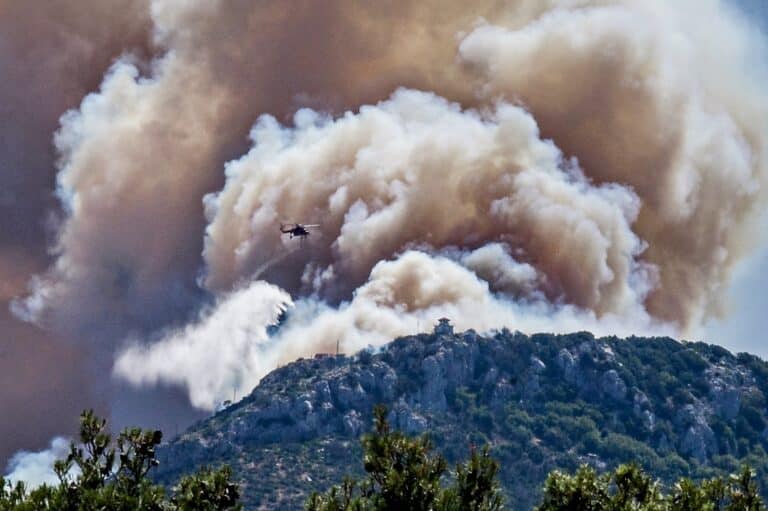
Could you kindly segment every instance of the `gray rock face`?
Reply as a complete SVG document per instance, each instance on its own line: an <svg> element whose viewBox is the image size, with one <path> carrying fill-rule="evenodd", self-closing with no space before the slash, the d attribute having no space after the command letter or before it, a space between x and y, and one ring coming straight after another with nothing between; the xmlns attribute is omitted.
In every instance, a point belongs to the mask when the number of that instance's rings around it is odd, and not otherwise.
<svg viewBox="0 0 768 511"><path fill-rule="evenodd" d="M320 380L315 383L313 387L316 394L317 399L323 402L331 401L331 391L327 380Z"/></svg>
<svg viewBox="0 0 768 511"><path fill-rule="evenodd" d="M539 359L535 357L532 357L529 365L523 387L523 399L527 401L533 400L541 390L540 374L546 369L546 365Z"/></svg>
<svg viewBox="0 0 768 511"><path fill-rule="evenodd" d="M421 390L419 401L426 410L438 412L443 411L447 409L447 401L445 393L448 385L448 383L443 373L443 368L438 360L435 356L428 356L423 360L421 365L425 381L424 386ZM440 361L446 361L443 356Z"/></svg>
<svg viewBox="0 0 768 511"><path fill-rule="evenodd" d="M344 432L347 436L351 436L355 437L359 436L362 432L364 424L362 419L362 415L358 412L354 410L346 413L343 418L343 422Z"/></svg>
<svg viewBox="0 0 768 511"><path fill-rule="evenodd" d="M359 382L345 383L347 382L340 382L336 387L332 386L331 388L341 410L358 409L370 401L370 397L365 391Z"/></svg>
<svg viewBox="0 0 768 511"><path fill-rule="evenodd" d="M445 378L450 382L457 385L472 379L474 375L475 364L477 355L477 344L471 345L465 342L459 342L451 345L444 345L439 348L435 356L443 371Z"/></svg>
<svg viewBox="0 0 768 511"><path fill-rule="evenodd" d="M401 399L392 409L388 416L388 420L392 426L407 433L416 434L426 431L428 427L428 421L422 416L414 411Z"/></svg>
<svg viewBox="0 0 768 511"><path fill-rule="evenodd" d="M705 462L709 455L717 454L718 450L715 435L713 431L706 420L704 408L700 403L684 405L678 412L675 418L675 422L678 427L684 430L680 443L680 451L684 453L692 456L701 463Z"/></svg>
<svg viewBox="0 0 768 511"><path fill-rule="evenodd" d="M601 386L605 394L606 394L615 400L622 400L626 397L627 387L625 383L621 378L616 370L612 369L605 372L602 377Z"/></svg>
<svg viewBox="0 0 768 511"><path fill-rule="evenodd" d="M541 373L542 372L546 369L546 366L543 361L536 357L531 357L530 368L531 371L537 374Z"/></svg>
<svg viewBox="0 0 768 511"><path fill-rule="evenodd" d="M171 485L195 466L230 463L241 481L247 509L300 509L312 484L319 485L326 476L360 468L359 435L371 430L373 405L386 404L392 426L410 434L429 433L439 450L456 461L467 446L490 439L494 455L502 464L501 481L515 509L534 509L545 476L555 465L570 466L586 463L602 471L643 453L642 444L653 450L672 471L719 470L730 460L717 454L731 454L740 462L764 457L754 448L768 438L768 415L763 404L768 391L768 365L698 343L681 343L665 338L619 340L614 338L596 339L585 331L568 335L539 334L531 336L506 330L489 334L419 335L400 338L383 348L345 357L330 355L296 361L269 374L252 393L159 448L158 482ZM744 437L745 421L763 433L749 432L750 451L723 426Z"/></svg>
<svg viewBox="0 0 768 511"><path fill-rule="evenodd" d="M483 383L486 385L494 385L499 379L499 370L495 367L491 367L487 372L483 378Z"/></svg>
<svg viewBox="0 0 768 511"><path fill-rule="evenodd" d="M459 388L481 385L488 393L487 405L496 411L520 400L527 407L536 405L548 384L547 364L539 357L530 355L516 374L511 374L495 364L493 356L478 367L480 341L467 342L467 337L478 340L477 334L441 335L433 345L403 344L402 348L419 362L408 381L397 381L401 376L386 358L368 355L357 365L349 365L340 357L327 356L298 362L294 367L282 368L264 380L281 382L288 378L299 380L309 379L303 390L292 395L285 394L271 395L233 422L232 434L238 438L263 441L289 441L333 433L354 437L366 429L371 409L379 402L389 402L392 425L412 433L425 432L429 426L428 415L448 413L450 406L448 397ZM570 349L561 348L552 361L560 370L560 378L577 389L582 399L611 401L614 407L631 406L632 413L649 433L655 431L659 419L651 401L645 393L635 388L630 391L616 369L609 366L616 361L616 355L605 343L593 339L584 341ZM707 419L713 412L729 421L738 415L746 376L731 368L714 366L708 370L709 400L687 405L678 410L674 418L677 449L703 462L718 452L715 435ZM666 435L661 436L659 450L665 450ZM311 375L323 371L324 377L313 380Z"/></svg>
<svg viewBox="0 0 768 511"><path fill-rule="evenodd" d="M583 333L567 344L560 339L547 350L537 350L536 341L522 334L503 331L489 338L469 331L462 334L420 335L397 340L380 352L351 357L325 355L297 361L268 374L250 396L220 412L222 419L214 434L202 434L181 440L190 457L202 457L205 452L223 452L238 444L255 445L301 441L327 436L355 438L370 428L373 407L381 402L388 407L392 425L411 434L433 430L440 420L468 411L493 419L488 428L498 428L504 421L507 406L522 407L532 416L539 413L549 399L578 399L600 409L606 423L600 426L615 429L617 434L633 434L641 424L645 440L661 454L672 452L690 456L704 464L719 452L712 420L734 421L752 392L759 392L749 371L737 365L733 358L699 369L697 385L676 389L685 399L676 401L676 396L663 396L627 363L619 346ZM630 388L621 376L626 371L635 387ZM693 404L678 405L695 397ZM620 422L634 422L632 429ZM768 428L761 434L768 440Z"/></svg>
<svg viewBox="0 0 768 511"><path fill-rule="evenodd" d="M741 402L741 393L740 389L726 386L716 386L711 389L711 395L716 412L722 417L727 420L732 420L737 416L740 410Z"/></svg>
<svg viewBox="0 0 768 511"><path fill-rule="evenodd" d="M633 414L642 421L644 428L648 431L654 431L656 423L656 417L652 410L652 405L646 394L641 391L635 390L633 397Z"/></svg>
<svg viewBox="0 0 768 511"><path fill-rule="evenodd" d="M491 403L491 407L500 408L511 402L515 391L514 386L505 380L498 381L494 387Z"/></svg>
<svg viewBox="0 0 768 511"><path fill-rule="evenodd" d="M456 336L437 345L432 353L421 358L419 374L420 387L405 400L403 395L398 396L398 372L382 357L364 356L358 365L349 364L344 356L318 356L312 359L303 359L270 374L264 380L266 385L284 386L286 382L296 383L298 391L260 394L253 397L253 403L237 407L228 433L234 441L267 443L296 441L333 433L357 437L367 426L371 411L377 403L397 401L390 411L393 424L407 432L417 433L425 431L429 426L424 414L445 412L448 408L447 393L457 387L469 384L475 377L477 346L472 346ZM495 398L500 402L506 401L513 393L514 387L505 380ZM494 368L487 376L492 380L498 379L498 370ZM421 345L415 342L412 346L421 350ZM534 374L540 366L534 363Z"/></svg>
<svg viewBox="0 0 768 511"><path fill-rule="evenodd" d="M578 457L579 464L581 464L590 466L599 472L604 472L608 467L607 463L606 463L599 458L599 456L593 453L589 453Z"/></svg>
<svg viewBox="0 0 768 511"><path fill-rule="evenodd" d="M633 410L636 416L638 416L645 410L650 409L651 405L650 401L645 393L641 391L635 391L633 398Z"/></svg>
<svg viewBox="0 0 768 511"><path fill-rule="evenodd" d="M555 360L563 375L563 379L577 388L580 394L586 397L597 394L611 398L618 401L622 401L626 398L627 386L614 369L600 371L596 363L600 361L602 365L615 363L616 357L611 348L602 342L593 339L580 343L575 349L569 350L564 348L559 351Z"/></svg>
<svg viewBox="0 0 768 511"><path fill-rule="evenodd" d="M644 410L642 413L641 419L646 430L650 431L654 431L656 423L656 416L649 410Z"/></svg>
<svg viewBox="0 0 768 511"><path fill-rule="evenodd" d="M741 373L733 369L720 366L715 366L706 371L708 383L710 390L709 392L715 412L721 417L727 420L731 420L738 415L741 406L742 388L744 377Z"/></svg>
<svg viewBox="0 0 768 511"><path fill-rule="evenodd" d="M379 392L381 399L388 401L395 398L397 379L397 375L393 368L381 361L375 361L370 368L374 376L375 386L375 390Z"/></svg>
<svg viewBox="0 0 768 511"><path fill-rule="evenodd" d="M572 354L564 348L558 353L557 360L558 367L563 371L565 381L575 384L577 380L577 372L578 370L576 362Z"/></svg>
<svg viewBox="0 0 768 511"><path fill-rule="evenodd" d="M373 372L369 369L363 369L354 373L356 378L365 391L370 393L376 391L377 387L377 379Z"/></svg>

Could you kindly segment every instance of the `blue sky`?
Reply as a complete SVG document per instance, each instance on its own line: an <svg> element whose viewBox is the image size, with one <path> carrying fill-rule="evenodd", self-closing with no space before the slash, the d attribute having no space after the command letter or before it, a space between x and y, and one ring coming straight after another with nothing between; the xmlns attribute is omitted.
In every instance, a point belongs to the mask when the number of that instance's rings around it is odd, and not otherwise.
<svg viewBox="0 0 768 511"><path fill-rule="evenodd" d="M730 312L723 321L710 321L705 331L703 340L720 344L734 351L748 351L768 360L768 247L763 239L763 248L738 268L731 288L728 293L728 304Z"/></svg>
<svg viewBox="0 0 768 511"><path fill-rule="evenodd" d="M737 268L736 274L728 293L728 304L730 312L723 321L711 320L705 330L703 340L720 344L734 351L750 351L768 360L768 238L765 234L768 230L768 215L764 215L760 244L762 248ZM768 0L734 0L747 14L752 21L760 26L764 32L768 33Z"/></svg>
<svg viewBox="0 0 768 511"><path fill-rule="evenodd" d="M768 0L735 0L736 3L748 13L748 15L754 19L764 27L768 27Z"/></svg>

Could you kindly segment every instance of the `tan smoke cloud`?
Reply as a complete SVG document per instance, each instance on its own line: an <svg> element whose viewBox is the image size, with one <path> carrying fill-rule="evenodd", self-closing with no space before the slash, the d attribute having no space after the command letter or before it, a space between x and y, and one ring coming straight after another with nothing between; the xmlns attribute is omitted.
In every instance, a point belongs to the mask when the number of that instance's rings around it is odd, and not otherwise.
<svg viewBox="0 0 768 511"><path fill-rule="evenodd" d="M664 321L685 332L714 310L733 263L742 255L766 174L766 95L756 84L751 68L758 39L719 0L581 0L377 3L350 1L151 0L148 7L156 58L123 57L111 67L99 88L63 117L54 141L59 157L58 191L66 214L53 247L55 263L31 283L31 296L15 305L16 314L60 330L111 343L129 333L141 335L187 315L200 297L195 278L204 267L204 284L226 311L230 292L259 277L297 295L296 315L275 344L274 361L326 348L341 337L348 349L412 330L414 320L433 321L432 312L452 316L461 327L491 328L508 321L543 329L592 328L598 331L654 330ZM219 308L189 327L118 363L122 377L141 360L188 345L207 351ZM170 366L137 373L137 383L168 381L187 384L197 405L210 408L233 369L225 363L215 381L201 390L189 386L185 370L174 377ZM277 230L280 220L322 224L305 247L287 245ZM246 371L248 383L272 366L262 360Z"/></svg>
<svg viewBox="0 0 768 511"><path fill-rule="evenodd" d="M99 400L98 391L91 386L82 352L54 337L16 319L6 310L0 311L0 386L3 390L0 396L0 406L4 412L5 420L0 421L0 470L5 468L5 460L19 448L40 448L52 437L63 432L72 433L76 431L78 413L85 408L96 408L104 412L104 403Z"/></svg>
<svg viewBox="0 0 768 511"><path fill-rule="evenodd" d="M227 167L228 180L221 194L206 199L211 220L206 239L207 284L214 289L225 289L286 249L276 225L286 217L320 222L322 238L286 261L290 270L300 275L304 269L329 276L316 292L323 292L322 285L357 287L378 261L388 259L411 244L425 243L435 247L477 247L493 241L507 241L524 260L548 277L544 294L600 313L629 313L629 309L641 308L645 292L654 286L652 271L636 261L644 246L630 229L640 204L632 192L617 186L592 187L571 162L565 162L554 144L541 140L534 119L522 109L503 104L484 116L427 93L402 90L387 101L333 121L306 110L297 113L294 130L283 129L267 116L253 129L254 150Z"/></svg>
<svg viewBox="0 0 768 511"><path fill-rule="evenodd" d="M392 255L410 243L478 245L502 238L546 276L544 293L605 314L639 302L648 283L629 283L647 262L658 269L660 279L646 305L654 315L685 327L694 326L709 309L741 249L743 229L764 173L763 93L751 85L745 67L752 38L719 1L706 1L690 17L684 3L614 1L481 3L450 5L428 1L407 6L371 5L355 2L301 3L191 2L156 0L150 4L156 42L164 51L147 75L127 59L116 64L99 90L65 118L55 141L62 156L59 183L69 215L58 236L56 265L33 285L33 296L17 310L31 318L70 326L81 311L99 311L124 328L152 317L162 322L162 306L193 292L204 223L199 198L221 184L220 164L240 148L248 125L261 111L283 116L301 103L335 109L377 100L399 85L416 86L468 105L490 104L499 96L524 101L546 137L551 137L567 156L575 156L588 180L630 186L638 198L628 201L619 187L596 187L606 201L628 202L617 216L600 218L596 210L585 215L601 227L591 230L568 212L589 210L592 202L546 213L552 216L543 224L538 210L563 192L521 170L527 162L487 162L477 177L470 168L443 182L440 173L422 174L421 193L440 185L469 188L495 183L482 177L486 169L519 180L494 204L494 220L482 223L484 200L470 201L464 227L412 199L407 210L391 211L410 222L369 215L380 206L364 201L368 193L395 204L398 191L367 190L359 175L352 195L361 200L342 226L346 198L339 191L331 204L322 176L341 186L348 166L357 171L354 140L327 145L324 169L284 168L273 176L293 184L280 215L252 204L235 226L221 228L227 205L212 226L206 252L211 290L227 289L274 254L278 236L266 231L266 221L318 219L327 231L328 250L313 263L321 268L340 258L346 272L326 295L338 299L348 295L380 258ZM291 258L277 266L270 279L296 290L304 261ZM391 160L380 165L395 167L397 147L385 152L376 140L370 150ZM432 156L426 147L427 166L451 165L452 155ZM405 231L385 233L371 224L404 226ZM631 221L640 212L635 230L607 225ZM496 24L472 28L480 16ZM488 100L472 95L479 86ZM478 229L475 241L467 238L470 229ZM297 154L293 165L306 165ZM643 241L649 248L638 259ZM706 39L717 33L717 45ZM249 245L266 247L261 254ZM457 158L469 162L471 152Z"/></svg>
<svg viewBox="0 0 768 511"><path fill-rule="evenodd" d="M0 167L0 388L0 406L5 420L0 421L0 467L5 468L5 460L18 448L40 448L55 434L76 432L78 412L87 407L105 410L89 374L88 353L63 342L56 333L41 331L14 318L8 310L10 300L24 293L30 275L44 270L50 259L46 251L46 224L55 202L53 193L56 169L52 136L64 111L77 105L85 93L98 85L112 60L124 52L146 53L148 47L149 9L145 0L52 0L34 1L0 0Z"/></svg>
<svg viewBox="0 0 768 511"><path fill-rule="evenodd" d="M715 311L734 263L744 254L745 240L754 226L749 221L766 185L766 119L768 97L751 74L755 53L764 46L718 1L697 2L621 2L601 8L553 12L517 31L484 24L473 32L461 44L460 55L486 78L485 93L523 101L542 127L543 136L552 137L565 153L577 157L588 176L597 183L616 182L632 187L643 203L634 232L649 244L643 259L659 267L661 283L647 301L651 314L685 327L696 326L704 316Z"/></svg>
<svg viewBox="0 0 768 511"><path fill-rule="evenodd" d="M147 0L47 0L40 2L0 0L0 105L0 244L19 246L30 251L40 250L44 244L43 221L46 211L54 205L51 192L55 174L53 146L50 139L58 124L58 118L67 109L76 106L83 94L97 86L110 62L123 51L143 52L147 45L148 15Z"/></svg>
<svg viewBox="0 0 768 511"><path fill-rule="evenodd" d="M95 327L77 311L94 311L122 331L146 320L162 320L164 304L192 292L204 225L200 197L220 186L222 163L245 147L245 136L254 118L264 110L281 116L306 103L333 109L380 98L404 82L427 87L450 82L458 70L450 66L426 68L417 63L438 55L448 64L455 58L454 34L460 24L490 9L479 5L469 14L457 8L444 9L436 21L433 15L435 3L409 7L362 5L357 2L262 2L187 2L155 0L150 5L156 43L164 52L145 73L141 64L126 58L114 65L97 92L88 96L77 110L65 115L55 141L60 156L59 191L68 214L54 247L58 259L46 275L32 283L32 297L15 308L22 317L80 332ZM448 90L470 91L458 82ZM433 43L441 38L449 43L444 47Z"/></svg>
<svg viewBox="0 0 768 511"><path fill-rule="evenodd" d="M459 9L440 8L440 16L433 15L437 2L410 7L349 2L154 1L146 0L0 0L0 115L0 229L2 309L12 297L22 294L30 272L40 273L52 256L56 259L50 269L31 283L32 298L13 307L18 314L51 327L48 333L35 332L3 314L4 350L13 354L0 360L7 384L0 408L15 411L20 423L38 425L20 432L7 420L0 430L7 442L0 446L0 459L15 447L38 447L57 430L71 432L76 414L85 406L95 406L81 389L103 386L104 365L113 361L84 349L58 344L61 335L111 345L127 331L146 331L186 314L196 298L194 284L202 246L202 195L221 186L221 165L245 149L247 131L259 112L289 113L300 104L313 104L331 110L381 98L402 83L427 86L455 72L452 68L427 69L417 63L432 54L436 37L452 40L458 19L471 17ZM52 193L58 159L59 191L65 213L49 255L44 249L47 215L55 206ZM88 91L96 91L63 120L54 148L52 137L65 110L76 107ZM439 50L447 64L455 58L454 43ZM100 85L106 69L125 51L135 56L117 62ZM60 416L61 421L37 417L42 412ZM478 4L477 16L488 9ZM415 58L400 59L407 51Z"/></svg>

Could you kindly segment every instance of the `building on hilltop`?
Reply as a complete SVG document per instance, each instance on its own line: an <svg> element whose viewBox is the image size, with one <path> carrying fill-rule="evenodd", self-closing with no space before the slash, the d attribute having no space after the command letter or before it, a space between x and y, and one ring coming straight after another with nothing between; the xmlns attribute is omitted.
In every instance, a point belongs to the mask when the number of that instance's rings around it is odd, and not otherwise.
<svg viewBox="0 0 768 511"><path fill-rule="evenodd" d="M443 317L438 320L438 324L434 325L434 335L453 335L454 331L453 327L450 323L450 319Z"/></svg>

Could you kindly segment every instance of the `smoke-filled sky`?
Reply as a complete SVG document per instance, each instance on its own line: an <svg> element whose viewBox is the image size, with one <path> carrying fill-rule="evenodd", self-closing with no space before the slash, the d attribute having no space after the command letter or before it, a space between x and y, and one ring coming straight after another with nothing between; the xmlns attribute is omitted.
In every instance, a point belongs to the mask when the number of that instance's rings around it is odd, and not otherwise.
<svg viewBox="0 0 768 511"><path fill-rule="evenodd" d="M588 329L600 334L663 334L714 341L766 355L760 332L766 327L759 311L740 304L765 303L763 228L768 168L765 7L760 1L690 0L512 0L391 2L202 0L0 0L0 302L0 410L11 419L0 422L0 463L18 450L44 448L54 436L71 434L80 408L95 407L121 424L153 425L173 431L230 399L246 394L266 372L299 356L336 349L352 351L430 326L440 316L450 316L458 328L563 331ZM280 235L280 222L319 224L305 243ZM12 468L32 473L36 458L15 456ZM281 317L280 329L266 328Z"/></svg>

